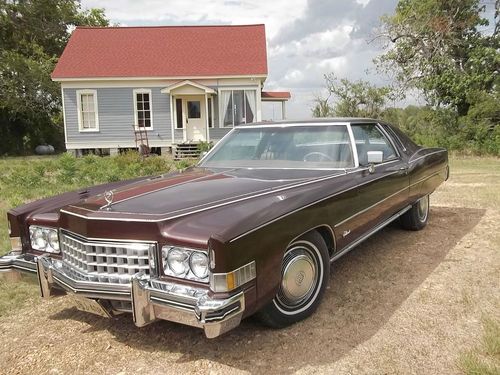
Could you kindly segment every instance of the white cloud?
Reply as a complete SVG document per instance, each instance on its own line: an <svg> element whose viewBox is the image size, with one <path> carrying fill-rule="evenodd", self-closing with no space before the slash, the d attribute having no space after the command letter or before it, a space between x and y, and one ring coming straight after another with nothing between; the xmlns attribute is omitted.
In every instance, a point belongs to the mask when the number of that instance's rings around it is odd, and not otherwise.
<svg viewBox="0 0 500 375"><path fill-rule="evenodd" d="M307 0L272 0L268 1L248 0L235 1L213 0L198 0L194 1L178 0L150 0L146 1L126 0L117 1L107 0L82 0L82 6L86 8L105 8L106 14L112 21L129 25L146 24L211 24L215 23L234 24L248 24L265 23L268 38L273 38L281 27L286 23L292 21L303 13Z"/></svg>
<svg viewBox="0 0 500 375"><path fill-rule="evenodd" d="M323 91L324 74L332 72L338 76L350 79L366 79L379 84L387 83L374 73L372 59L380 52L379 47L366 42L382 14L392 12L397 0L248 0L150 0L146 1L128 0L115 1L111 0L82 0L82 7L87 8L94 7L103 8L112 22L124 25L185 25L208 24L265 24L268 43L268 61L269 75L265 85L267 90L290 90L292 95L287 112L290 118L301 118L310 117L314 97ZM371 69L373 74L366 75L367 69Z"/></svg>

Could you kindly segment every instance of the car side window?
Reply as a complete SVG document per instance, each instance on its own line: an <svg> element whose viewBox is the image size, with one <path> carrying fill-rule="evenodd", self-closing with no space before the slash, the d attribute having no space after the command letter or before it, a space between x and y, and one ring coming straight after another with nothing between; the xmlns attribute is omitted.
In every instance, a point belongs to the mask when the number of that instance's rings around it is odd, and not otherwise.
<svg viewBox="0 0 500 375"><path fill-rule="evenodd" d="M365 166L368 162L367 155L368 151L383 151L383 161L388 161L397 158L397 154L393 146L377 125L378 124L371 123L369 124L353 124L352 127L353 134L356 144L358 156L359 164Z"/></svg>

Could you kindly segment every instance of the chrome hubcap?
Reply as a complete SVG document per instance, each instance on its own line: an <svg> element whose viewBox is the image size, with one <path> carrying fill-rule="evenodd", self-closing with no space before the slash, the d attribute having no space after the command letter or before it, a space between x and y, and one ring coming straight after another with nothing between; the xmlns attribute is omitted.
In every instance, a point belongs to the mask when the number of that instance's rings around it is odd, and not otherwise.
<svg viewBox="0 0 500 375"><path fill-rule="evenodd" d="M296 307L309 298L312 294L318 281L317 261L305 247L296 247L289 250L285 256L282 268L282 280L280 288L276 298L286 307Z"/></svg>
<svg viewBox="0 0 500 375"><path fill-rule="evenodd" d="M418 201L417 207L417 211L418 217L421 222L424 222L427 218L429 207L429 199L428 195L423 197Z"/></svg>

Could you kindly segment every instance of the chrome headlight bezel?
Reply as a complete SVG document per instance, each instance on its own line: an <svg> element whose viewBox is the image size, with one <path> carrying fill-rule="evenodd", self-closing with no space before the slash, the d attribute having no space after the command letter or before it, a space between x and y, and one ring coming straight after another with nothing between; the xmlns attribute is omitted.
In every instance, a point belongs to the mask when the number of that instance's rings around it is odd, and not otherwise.
<svg viewBox="0 0 500 375"><path fill-rule="evenodd" d="M31 225L29 228L30 241L30 245L33 250L41 251L43 252L59 254L60 252L59 237L59 233L57 228L35 225Z"/></svg>
<svg viewBox="0 0 500 375"><path fill-rule="evenodd" d="M162 257L162 270L164 275L196 281L205 283L209 283L209 257L207 251L175 246L167 246L162 247L161 255ZM206 272L199 272L199 261L205 259L206 267ZM198 264L194 266L194 258L198 256Z"/></svg>

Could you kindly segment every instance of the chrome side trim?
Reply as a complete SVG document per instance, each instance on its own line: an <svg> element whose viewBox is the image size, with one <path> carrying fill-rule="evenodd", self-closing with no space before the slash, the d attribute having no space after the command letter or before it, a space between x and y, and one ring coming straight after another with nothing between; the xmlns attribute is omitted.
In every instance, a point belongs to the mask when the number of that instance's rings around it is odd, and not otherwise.
<svg viewBox="0 0 500 375"><path fill-rule="evenodd" d="M438 170L440 171L435 172L432 174L428 176L422 178L418 180L417 181L410 184L409 187L411 187L427 180L428 179L440 174L442 171L443 170Z"/></svg>
<svg viewBox="0 0 500 375"><path fill-rule="evenodd" d="M229 242L233 242L245 236L258 230L279 220L283 218L293 214L303 209L307 208L316 204L334 197L356 188L389 176L400 172L395 171L387 174L355 186L348 188L327 196L303 206L296 209L287 213L277 217L250 230L239 235L230 240ZM347 172L347 174L358 172L362 171L367 169L358 169L351 172Z"/></svg>
<svg viewBox="0 0 500 375"><path fill-rule="evenodd" d="M330 225L328 224L320 224L305 231L300 234L292 239L287 246L288 249L292 243L297 240L305 234L309 232L317 229L322 227L326 227L329 231L332 236L333 242L333 249L331 250L335 251L336 249L336 239L334 231Z"/></svg>
<svg viewBox="0 0 500 375"><path fill-rule="evenodd" d="M409 189L409 186L404 187L406 188L401 189L394 193L388 196L366 208L358 212L343 220L336 224L335 224L334 228L336 228L341 225L362 214L366 212L380 204L404 191Z"/></svg>
<svg viewBox="0 0 500 375"><path fill-rule="evenodd" d="M355 241L350 244L344 248L339 252L332 257L331 256L330 262L333 262L341 257L350 251L362 242L370 237L374 234L402 215L406 212L412 208L411 204L402 210L397 213L381 223L373 228L372 230L366 233Z"/></svg>
<svg viewBox="0 0 500 375"><path fill-rule="evenodd" d="M410 157L410 161L409 159L408 163L412 163L419 160L431 155L444 152L447 152L447 150L445 149L441 150L440 150L429 153L421 156L417 158L412 160Z"/></svg>
<svg viewBox="0 0 500 375"><path fill-rule="evenodd" d="M413 186L418 184L441 173L441 170L430 175L420 179L419 180L400 190L383 199L364 209L347 218L336 224L335 224L334 228L336 228L341 225L355 217L367 211L381 203L406 190L412 187Z"/></svg>

